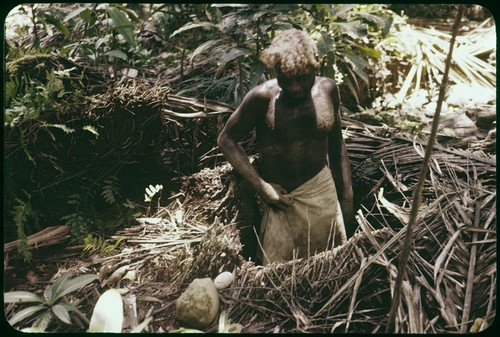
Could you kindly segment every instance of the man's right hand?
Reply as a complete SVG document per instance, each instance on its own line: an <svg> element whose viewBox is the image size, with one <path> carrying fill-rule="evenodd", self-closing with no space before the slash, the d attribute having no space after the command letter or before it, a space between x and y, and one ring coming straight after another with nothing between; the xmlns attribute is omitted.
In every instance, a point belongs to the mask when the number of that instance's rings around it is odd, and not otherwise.
<svg viewBox="0 0 500 337"><path fill-rule="evenodd" d="M266 202L270 207L279 209L283 210L289 207L293 204L294 200L284 195L288 193L281 185L269 183L264 183L263 187L259 193L264 202Z"/></svg>

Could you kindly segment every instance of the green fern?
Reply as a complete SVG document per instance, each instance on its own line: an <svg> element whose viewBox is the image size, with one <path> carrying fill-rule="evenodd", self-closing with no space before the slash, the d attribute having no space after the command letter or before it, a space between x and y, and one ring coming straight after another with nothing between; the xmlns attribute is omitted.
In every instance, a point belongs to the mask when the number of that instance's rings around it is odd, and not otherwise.
<svg viewBox="0 0 500 337"><path fill-rule="evenodd" d="M120 195L119 194L119 184L118 180L119 179L114 176L110 176L103 180L103 183L101 195L108 204L113 205L117 204L117 199Z"/></svg>
<svg viewBox="0 0 500 337"><path fill-rule="evenodd" d="M114 254L124 238L120 237L113 243L108 243L107 240L100 236L94 236L90 234L84 238L84 251L97 251L100 255L107 256Z"/></svg>
<svg viewBox="0 0 500 337"><path fill-rule="evenodd" d="M27 238L25 231L25 226L27 222L28 216L32 216L33 212L30 203L22 200L18 198L16 198L17 205L13 207L13 220L16 227L17 233L18 238L20 239L20 243L18 247L19 252L25 261L31 261L32 255L28 245Z"/></svg>

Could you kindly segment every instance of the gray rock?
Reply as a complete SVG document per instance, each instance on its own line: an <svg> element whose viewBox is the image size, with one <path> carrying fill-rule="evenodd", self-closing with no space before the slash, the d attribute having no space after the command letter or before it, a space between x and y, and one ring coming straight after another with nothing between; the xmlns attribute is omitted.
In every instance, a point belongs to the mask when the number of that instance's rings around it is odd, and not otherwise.
<svg viewBox="0 0 500 337"><path fill-rule="evenodd" d="M205 278L201 279L194 279L187 288L176 301L176 308L177 318L186 328L205 329L213 323L218 314L220 303L218 292L214 285L213 281L209 278Z"/></svg>

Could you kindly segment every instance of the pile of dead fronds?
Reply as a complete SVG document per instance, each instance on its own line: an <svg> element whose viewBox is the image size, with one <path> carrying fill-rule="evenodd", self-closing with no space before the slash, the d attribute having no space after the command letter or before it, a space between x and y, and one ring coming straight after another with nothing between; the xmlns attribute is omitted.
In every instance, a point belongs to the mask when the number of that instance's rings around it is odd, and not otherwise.
<svg viewBox="0 0 500 337"><path fill-rule="evenodd" d="M243 325L245 332L349 332L362 333L385 332L397 269L397 263L408 218L412 192L416 183L425 142L395 134L393 130L366 126L361 123L346 121L346 137L353 167L353 177L358 194L357 232L344 246L304 259L262 267L242 258L239 228L242 221L253 222L238 216L240 209L253 209L247 201L242 201L241 180L227 164L212 170L207 169L186 178L179 194L174 196L168 206L160 208L152 218L139 219L139 224L118 234L125 239L127 248L119 255L95 261L92 268L108 265L114 266L103 275L104 280L118 267L125 265L138 271L140 278L131 288L137 296L140 320L153 316L148 331L155 332L167 331L179 327L175 317L174 302L194 277L214 277L223 270L235 271L237 281L221 293L222 305L226 317ZM496 315L496 162L481 152L459 151L436 146L425 187L424 197L414 234L414 244L404 282L394 332L405 333L432 333L477 331L490 325ZM216 321L210 330L218 330Z"/></svg>
<svg viewBox="0 0 500 337"><path fill-rule="evenodd" d="M307 259L260 269L246 264L239 273L238 282L227 293L227 310L232 319L245 325L250 331L335 332L353 332L362 333L385 332L387 317L397 271L397 261L401 248L400 243L408 220L410 199L406 193L412 189L411 177L405 177L404 158L414 151L410 144L403 153L388 149L400 158L389 170L380 163L380 167L389 186L377 188L375 202L369 210L363 204L357 215L360 230L344 247ZM414 250L410 258L395 327L398 333L422 333L469 332L476 321L483 322L481 329L487 327L495 317L496 295L496 193L493 181L488 181L489 172L482 167L486 164L463 156L463 166L456 165L447 154L437 150L435 154L427 187L427 201L421 208L414 240ZM407 179L401 180L392 179L398 172ZM391 195L393 202L386 199Z"/></svg>
<svg viewBox="0 0 500 337"><path fill-rule="evenodd" d="M162 83L124 78L116 81L107 81L96 72L63 58L49 55L26 56L8 64L6 119L4 126L4 175L6 190L4 203L6 218L6 237L9 242L47 227L63 224L70 224L73 236L118 226L130 220L132 203L143 200L144 190L149 184L163 184L166 190L176 189L176 179L200 170L203 165L215 165L219 159L214 149L216 137L223 120L218 124L213 118L193 118L226 113L232 109L225 104L188 98L173 94L169 86ZM188 113L190 118L181 118ZM25 219L24 223L15 219Z"/></svg>

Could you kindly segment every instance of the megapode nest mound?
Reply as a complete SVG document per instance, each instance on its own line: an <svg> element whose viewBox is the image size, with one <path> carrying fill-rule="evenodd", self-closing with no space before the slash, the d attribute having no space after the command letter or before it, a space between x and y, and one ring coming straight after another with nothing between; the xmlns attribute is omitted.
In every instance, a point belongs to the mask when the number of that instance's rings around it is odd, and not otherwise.
<svg viewBox="0 0 500 337"><path fill-rule="evenodd" d="M356 190L369 189L359 200L357 219L359 228L344 246L307 258L263 267L241 257L242 246L238 229L239 222L255 214L251 212L239 219L240 209L255 210L241 199L241 180L227 164L203 170L184 179L183 186L168 206L160 208L151 218L138 219L139 224L116 235L125 238L126 247L119 255L96 261L96 266L112 263L114 269L127 264L142 274L139 282L131 287L137 298L140 318L153 317L148 331L158 332L181 328L175 317L175 300L194 278L214 277L223 270L235 271L236 281L220 293L222 317L241 324L244 332L351 332L362 333L385 332L397 270L397 263L409 214L412 193L417 181L425 143L402 135L386 134L387 129L366 126L361 123L347 121L346 139L350 153ZM410 257L395 323L395 332L404 333L421 332L430 333L478 331L490 326L496 313L496 212L495 161L483 153L449 149L436 146L425 185L424 198L414 235L413 251ZM217 331L219 322L215 321L207 331Z"/></svg>

